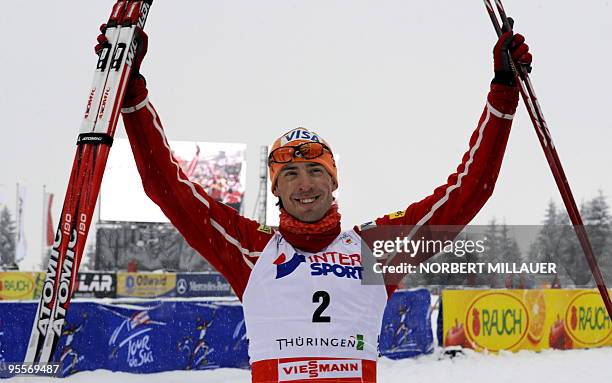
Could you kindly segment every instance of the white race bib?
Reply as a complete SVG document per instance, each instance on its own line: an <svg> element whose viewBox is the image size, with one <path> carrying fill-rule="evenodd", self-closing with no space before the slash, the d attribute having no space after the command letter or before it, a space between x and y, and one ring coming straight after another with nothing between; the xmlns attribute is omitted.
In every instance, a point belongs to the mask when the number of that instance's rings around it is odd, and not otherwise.
<svg viewBox="0 0 612 383"><path fill-rule="evenodd" d="M325 357L376 360L378 355L378 339L387 298L385 286L381 283L377 285L362 285L362 278L365 271L361 256L361 238L352 230L340 234L327 248L317 253L309 253L296 250L277 232L264 249L253 269L243 296L243 306L249 343L249 352L251 363L261 360L300 357ZM320 367L322 373L354 374L353 367L348 365L337 371L337 367ZM295 366L286 370L286 375L299 376L305 367ZM279 373L285 373L279 366Z"/></svg>

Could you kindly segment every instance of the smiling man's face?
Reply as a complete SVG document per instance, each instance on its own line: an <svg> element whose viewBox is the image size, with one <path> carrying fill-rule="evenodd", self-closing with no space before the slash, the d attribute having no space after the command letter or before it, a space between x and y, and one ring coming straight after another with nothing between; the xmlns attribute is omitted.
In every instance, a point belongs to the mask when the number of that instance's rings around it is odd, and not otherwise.
<svg viewBox="0 0 612 383"><path fill-rule="evenodd" d="M332 192L337 189L337 183L330 175L323 166L317 163L309 162L294 162L286 165L282 168L279 174L273 191L274 195L280 198L284 209L291 215L297 219L304 222L316 222L322 218L332 205L333 199Z"/></svg>

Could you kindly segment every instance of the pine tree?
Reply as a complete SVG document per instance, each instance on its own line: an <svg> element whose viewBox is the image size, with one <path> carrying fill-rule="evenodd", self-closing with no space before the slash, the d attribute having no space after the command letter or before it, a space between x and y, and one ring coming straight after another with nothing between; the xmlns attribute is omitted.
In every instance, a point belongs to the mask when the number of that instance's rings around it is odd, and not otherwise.
<svg viewBox="0 0 612 383"><path fill-rule="evenodd" d="M498 226L495 218L492 218L487 227L485 233L485 245L484 243L485 251L486 261L490 262L494 262L498 261L499 257L499 239Z"/></svg>
<svg viewBox="0 0 612 383"><path fill-rule="evenodd" d="M599 191L598 195L583 205L581 212L582 218L592 246L594 254L600 267L605 275L609 275L612 265L609 260L611 253L609 246L612 242L612 218L609 211L609 206L602 191ZM575 269L576 280L576 284L584 285L589 283L592 279L590 270L582 249L579 244L577 237L574 241L577 248L572 264Z"/></svg>
<svg viewBox="0 0 612 383"><path fill-rule="evenodd" d="M556 204L551 200L548 205L540 232L538 235L536 252L534 261L543 262L555 262L558 258L561 241L563 234L563 228L560 224L562 218L557 210Z"/></svg>
<svg viewBox="0 0 612 383"><path fill-rule="evenodd" d="M497 232L498 262L509 263L521 263L521 255L519 247L514 235L510 230L505 222L497 227ZM516 287L517 280L515 280L517 276L509 274L504 276L504 286L508 288Z"/></svg>
<svg viewBox="0 0 612 383"><path fill-rule="evenodd" d="M478 286L478 274L470 273L465 275L459 274L461 278L461 284L467 286ZM457 259L459 263L475 263L479 262L478 252L475 250L473 251L466 251L466 254L462 257ZM479 234L470 236L466 232L464 235L464 240L466 241L470 240L475 241L479 240L481 237Z"/></svg>
<svg viewBox="0 0 612 383"><path fill-rule="evenodd" d="M573 229L569 226L563 226L563 216L558 210L555 203L551 198L545 212L545 216L539 229L536 240L530 246L528 252L527 261L533 262L553 263L557 265L557 270L565 266L565 262L562 258L562 252L564 237L573 235ZM545 279L546 284L551 277L550 275ZM558 272L556 277L559 277Z"/></svg>
<svg viewBox="0 0 612 383"><path fill-rule="evenodd" d="M494 264L494 263L503 262L501 252L500 254L499 231L499 226L494 217L489 223L485 231L484 254L484 259L479 260L482 262ZM487 274L486 276L482 275L487 281L482 281L486 285L493 287L503 287L503 278L499 278L499 276L495 274Z"/></svg>
<svg viewBox="0 0 612 383"><path fill-rule="evenodd" d="M583 219L597 260L601 262L602 260L606 259L606 251L609 250L607 245L610 240L612 230L610 213L606 198L600 190L597 196L592 199L588 204Z"/></svg>
<svg viewBox="0 0 612 383"><path fill-rule="evenodd" d="M521 255L519 247L517 241L508 228L505 221L500 227L498 231L498 239L500 258L501 261L504 262L516 263L521 262Z"/></svg>
<svg viewBox="0 0 612 383"><path fill-rule="evenodd" d="M14 263L15 250L16 230L14 221L12 220L10 212L5 205L0 214L0 266L6 265L10 265Z"/></svg>
<svg viewBox="0 0 612 383"><path fill-rule="evenodd" d="M575 286L584 286L588 284L591 279L591 273L576 233L570 220L567 214L562 214L560 220L560 225L563 229L560 242L559 251L559 259L561 264L572 281ZM580 207L580 215L584 217L588 216L590 208L588 204L583 203Z"/></svg>

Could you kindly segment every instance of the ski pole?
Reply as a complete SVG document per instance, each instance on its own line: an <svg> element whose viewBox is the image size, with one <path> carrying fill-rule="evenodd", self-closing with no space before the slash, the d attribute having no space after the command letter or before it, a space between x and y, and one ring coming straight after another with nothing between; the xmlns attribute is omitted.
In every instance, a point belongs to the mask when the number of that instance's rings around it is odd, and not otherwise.
<svg viewBox="0 0 612 383"><path fill-rule="evenodd" d="M518 78L519 89L534 127L548 163L581 246L609 316L612 318L612 302L596 259L579 211L576 204L556 149L554 145L540 106L531 82L527 68L517 63L512 63ZM485 6L498 36L503 33L490 0L484 0ZM500 0L494 0L505 30L513 30Z"/></svg>

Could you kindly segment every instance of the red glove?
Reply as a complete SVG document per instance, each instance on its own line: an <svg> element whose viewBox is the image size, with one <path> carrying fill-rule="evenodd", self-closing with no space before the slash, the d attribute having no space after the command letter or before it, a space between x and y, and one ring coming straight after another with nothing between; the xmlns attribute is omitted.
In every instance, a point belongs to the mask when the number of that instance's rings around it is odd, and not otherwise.
<svg viewBox="0 0 612 383"><path fill-rule="evenodd" d="M136 29L135 38L137 42L137 47L135 55L132 66L132 74L137 76L140 72L140 67L148 49L148 36L141 28L137 26ZM94 48L95 53L99 55L102 49L111 45L105 35L106 28L106 24L101 24L100 29L101 33L97 37L97 43Z"/></svg>
<svg viewBox="0 0 612 383"><path fill-rule="evenodd" d="M140 102L147 96L146 81L140 72L140 67L148 49L148 36L140 27L136 27L136 35L137 47L131 70L132 72L129 80L124 98L123 107L132 106ZM97 37L97 43L93 49L98 56L104 48L111 46L105 35L106 28L106 24L101 24L100 29L101 33Z"/></svg>
<svg viewBox="0 0 612 383"><path fill-rule="evenodd" d="M520 34L515 34L511 31L507 31L500 36L493 49L495 77L492 82L512 86L516 86L515 74L512 72L511 59L517 63L526 67L529 73L531 69L532 56L528 46L525 42L525 38ZM511 25L513 24L512 18L509 18Z"/></svg>

